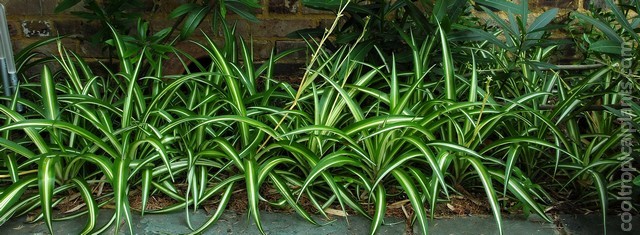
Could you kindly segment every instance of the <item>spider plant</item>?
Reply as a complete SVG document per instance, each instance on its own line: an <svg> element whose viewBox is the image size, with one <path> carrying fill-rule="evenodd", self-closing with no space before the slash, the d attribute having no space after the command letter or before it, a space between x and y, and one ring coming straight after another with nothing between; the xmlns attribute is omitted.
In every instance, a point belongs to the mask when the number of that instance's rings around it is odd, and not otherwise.
<svg viewBox="0 0 640 235"><path fill-rule="evenodd" d="M257 78L266 72L270 72L274 62L293 51L274 56L272 61L258 68L246 62L242 67L230 57L236 55L235 48L227 46L228 51L224 52L211 42L201 47L211 53L214 63L208 66L210 71L177 76L165 76L161 70L165 54L152 52L146 47L129 47L122 38L114 29L112 44L116 46L120 63L118 72L114 72L105 65L105 76L96 75L83 59L59 44L60 55L55 57L60 70L53 73L46 65L42 70L39 84L25 84L21 88L25 98L16 100L29 109L25 114L16 113L6 106L0 106L5 124L2 128L2 147L11 151L5 153L7 161L13 163L9 170L13 185L2 192L3 221L12 216L26 213L38 206L43 209L37 220L43 219L53 233L53 220L72 218L89 213L88 222L82 233L102 232L114 223L117 232L123 218L131 228L131 207L129 203L129 188L140 186L142 198L141 213L168 211L193 205L195 209L202 201L221 194L222 203L212 221L219 217L230 197L233 187L238 181L246 178L249 196L254 201L250 206L259 223L257 204L259 187L256 183L259 168L255 164L255 146L265 134L276 135L268 126L254 119L270 115L271 111L262 107L251 108L249 112L243 101L252 98L254 104L270 103L272 94L286 94L286 86L267 85L268 91L257 93ZM87 205L79 212L55 218L52 207L70 196L64 193L68 190L77 190ZM158 211L149 211L145 209L149 196L161 193L173 198L178 203ZM97 208L112 204L116 211L109 223L97 226ZM222 153L230 144L248 147L235 158ZM34 185L38 186L39 194L20 201L16 200ZM246 61L251 61L251 49L241 40L242 55ZM90 187L101 187L110 185L105 193L95 194ZM208 223L195 230L200 232L212 223ZM186 181L187 189L180 188L181 181ZM310 220L309 216L301 209L300 213ZM267 83L274 83L267 74ZM144 63L155 63L146 68ZM234 80L238 75L243 81ZM288 188L279 188L286 193ZM39 171L31 170L35 165ZM177 55L183 54L175 49Z"/></svg>

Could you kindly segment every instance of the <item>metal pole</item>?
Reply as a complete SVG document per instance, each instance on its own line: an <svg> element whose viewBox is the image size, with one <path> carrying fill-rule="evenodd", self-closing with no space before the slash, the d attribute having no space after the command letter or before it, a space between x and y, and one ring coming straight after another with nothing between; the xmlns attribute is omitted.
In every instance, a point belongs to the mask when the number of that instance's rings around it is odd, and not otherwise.
<svg viewBox="0 0 640 235"><path fill-rule="evenodd" d="M17 72L13 56L12 45L10 38L8 27L6 19L6 14L5 10L4 5L0 4L0 44L2 44L1 49L4 56L4 65L6 69L6 77L3 74L3 84L5 87L5 96L10 97L16 92L16 97L20 97L18 93L17 95L18 79ZM22 105L18 103L15 110L19 112L23 111Z"/></svg>
<svg viewBox="0 0 640 235"><path fill-rule="evenodd" d="M3 44L0 40L0 75L2 79L3 84L4 92L3 94L8 97L10 97L11 90L10 89L10 85L8 73L6 65L6 61L5 56L6 58L5 52L5 48L4 43ZM0 15L0 18L4 17L4 15ZM0 21L5 21L1 19L0 19ZM1 7L3 5L1 4L0 4Z"/></svg>
<svg viewBox="0 0 640 235"><path fill-rule="evenodd" d="M10 78L9 78L6 66L6 60L4 57L0 57L0 75L2 78L4 93L5 96L10 97L11 92L10 85ZM1 51L1 47L0 49Z"/></svg>

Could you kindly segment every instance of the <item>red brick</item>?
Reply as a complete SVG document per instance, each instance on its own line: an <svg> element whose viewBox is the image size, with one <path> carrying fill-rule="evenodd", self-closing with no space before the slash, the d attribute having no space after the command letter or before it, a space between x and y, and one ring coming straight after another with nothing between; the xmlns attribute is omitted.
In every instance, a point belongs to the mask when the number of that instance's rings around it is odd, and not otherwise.
<svg viewBox="0 0 640 235"><path fill-rule="evenodd" d="M10 37L14 38L19 36L18 33L19 32L18 28L19 23L16 21L8 21L7 24L8 24L8 28Z"/></svg>
<svg viewBox="0 0 640 235"><path fill-rule="evenodd" d="M54 35L70 35L75 34L88 35L92 35L98 32L100 25L98 22L89 22L82 20L54 20L53 25L55 29Z"/></svg>
<svg viewBox="0 0 640 235"><path fill-rule="evenodd" d="M318 14L332 14L332 12L328 11L317 10L315 9L303 6L302 9L302 13L303 15Z"/></svg>
<svg viewBox="0 0 640 235"><path fill-rule="evenodd" d="M148 13L152 12L153 13L158 13L167 14L167 15L182 4L190 2L191 1L183 0L173 0L169 1L153 0L139 0L142 2L143 8Z"/></svg>
<svg viewBox="0 0 640 235"><path fill-rule="evenodd" d="M307 48L307 46L306 42L302 41L286 40L278 40L280 41L276 41L275 45L276 49L276 53L281 53L285 51L290 49L301 48ZM297 52L290 55L287 59L292 60L303 60L306 58L307 54L306 49Z"/></svg>
<svg viewBox="0 0 640 235"><path fill-rule="evenodd" d="M182 41L184 42L179 42L176 46L177 49L191 56L197 60L204 58L209 57L208 53L204 49L192 42L186 41ZM181 61L177 57L174 53L169 55L169 59L165 63L164 70L164 74L170 75L179 74L183 74L185 70ZM198 40L197 38L193 40L198 41L203 45L207 45L206 41L202 39ZM181 57L184 61L188 66L191 62L181 55Z"/></svg>
<svg viewBox="0 0 640 235"><path fill-rule="evenodd" d="M269 3L269 13L282 14L289 14L298 12L299 6L299 1L297 0L270 0Z"/></svg>
<svg viewBox="0 0 640 235"><path fill-rule="evenodd" d="M7 16L14 15L40 15L44 13L41 7L41 0L23 0L15 1L17 0L8 1L4 4Z"/></svg>
<svg viewBox="0 0 640 235"><path fill-rule="evenodd" d="M252 43L253 47L253 55L255 60L257 61L261 61L268 60L271 54L272 48L273 50L273 45L271 42L267 41L255 41ZM246 42L249 43L251 42Z"/></svg>
<svg viewBox="0 0 640 235"><path fill-rule="evenodd" d="M54 55L58 55L59 53L58 46L56 42L52 42L33 49L33 52L37 52L47 56ZM17 52L22 49L40 40L36 38L34 39L26 39L14 41L14 52ZM62 46L68 50L72 51L77 52L78 40L70 38L65 38L61 40Z"/></svg>
<svg viewBox="0 0 640 235"><path fill-rule="evenodd" d="M41 0L41 10L42 14L55 14L54 10L58 3L58 1L54 0ZM83 4L79 4L77 5L81 5Z"/></svg>
<svg viewBox="0 0 640 235"><path fill-rule="evenodd" d="M173 20L169 20L165 18L161 18L157 19L149 20L149 28L152 33L155 33L166 28L171 27L173 26L174 22ZM175 33L174 31L174 36L177 35L179 29L177 29Z"/></svg>
<svg viewBox="0 0 640 235"><path fill-rule="evenodd" d="M108 58L108 49L105 48L101 45L96 44L85 40L79 40L78 42L77 49L75 52L79 54L80 56L90 58Z"/></svg>

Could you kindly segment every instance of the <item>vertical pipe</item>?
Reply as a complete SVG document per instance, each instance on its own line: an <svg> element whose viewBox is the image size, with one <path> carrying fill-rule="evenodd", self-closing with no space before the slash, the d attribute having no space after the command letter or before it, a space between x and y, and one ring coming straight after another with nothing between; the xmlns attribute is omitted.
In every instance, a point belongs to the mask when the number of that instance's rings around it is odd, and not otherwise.
<svg viewBox="0 0 640 235"><path fill-rule="evenodd" d="M15 71L14 73L9 73L9 78L11 85L11 89L14 94L15 92L15 97L20 98L20 94L19 94L17 89L18 87L18 77ZM24 108L22 104L18 103L17 103L15 107L17 112L23 112Z"/></svg>
<svg viewBox="0 0 640 235"><path fill-rule="evenodd" d="M9 78L6 66L6 60L4 57L0 57L0 75L2 78L4 92L3 94L8 97L10 97L11 92L10 85L10 78ZM0 49L1 51L1 47Z"/></svg>
<svg viewBox="0 0 640 235"><path fill-rule="evenodd" d="M12 44L10 38L8 27L6 19L6 13L4 5L0 4L0 41L2 53L4 57L5 61L4 65L6 69L6 73L3 73L3 83L5 86L5 96L11 97L14 93L17 93L18 81L17 71L15 66L15 62L13 57ZM21 112L24 110L21 104L17 104L16 111ZM16 94L18 98L20 95Z"/></svg>

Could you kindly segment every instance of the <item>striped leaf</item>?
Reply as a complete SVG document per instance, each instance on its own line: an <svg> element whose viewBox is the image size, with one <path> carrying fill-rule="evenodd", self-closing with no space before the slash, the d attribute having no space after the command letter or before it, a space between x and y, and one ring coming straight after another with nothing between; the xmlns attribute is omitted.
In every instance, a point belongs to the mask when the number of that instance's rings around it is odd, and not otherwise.
<svg viewBox="0 0 640 235"><path fill-rule="evenodd" d="M494 218L496 221L498 226L499 234L503 235L503 226L500 207L498 203L498 199L494 188L492 185L490 176L484 165L476 158L468 157L464 157L465 160L469 161L476 171L482 183L485 190L486 195L493 212Z"/></svg>
<svg viewBox="0 0 640 235"><path fill-rule="evenodd" d="M52 206L53 193L55 185L56 164L60 163L59 162L59 156L55 155L45 155L40 157L39 167L38 172L38 182L39 194L41 198L41 202L42 214L43 214L45 223L48 228L50 233L54 234L53 230L52 219Z"/></svg>
<svg viewBox="0 0 640 235"><path fill-rule="evenodd" d="M35 182L40 179L36 177L25 177L20 180L12 184L8 187L2 190L0 196L0 216L4 217L0 221L0 225L7 221L9 218L15 211L11 212L15 204L21 200L22 196L28 187ZM26 202L26 200L22 202Z"/></svg>
<svg viewBox="0 0 640 235"><path fill-rule="evenodd" d="M57 120L60 112L56 92L55 83L53 77L49 68L45 65L42 70L40 78L42 83L41 87L45 117L50 120Z"/></svg>
<svg viewBox="0 0 640 235"><path fill-rule="evenodd" d="M115 173L112 183L113 188L114 192L115 214L115 219L116 223L115 228L116 233L118 232L120 227L122 216L125 216L127 225L128 225L130 234L133 234L133 225L130 220L131 216L130 208L128 206L128 186L129 168L129 164L130 160L126 158L116 158L114 165L115 169L114 173Z"/></svg>
<svg viewBox="0 0 640 235"><path fill-rule="evenodd" d="M259 200L259 196L258 173L259 170L254 158L249 158L244 160L245 170L245 178L247 190L248 202L248 207L249 215L253 215L254 221L257 227L261 234L265 234L262 226L262 222L260 218L260 214L258 204Z"/></svg>
<svg viewBox="0 0 640 235"><path fill-rule="evenodd" d="M86 205L88 213L87 223L86 223L84 229L79 233L84 234L90 234L96 225L98 217L98 205L94 199L92 195L92 191L84 179L76 177L71 179L71 180L77 187Z"/></svg>
<svg viewBox="0 0 640 235"><path fill-rule="evenodd" d="M424 210L424 206L422 202L420 194L414 186L415 184L407 174L403 171L397 168L392 171L393 175L404 191L410 201L412 206L414 210L415 215L418 220L422 234L428 234L427 216Z"/></svg>

